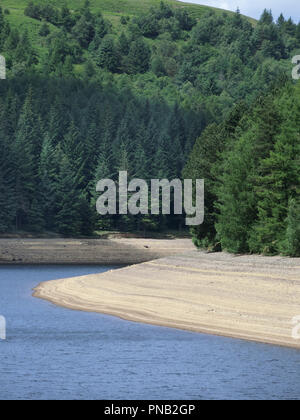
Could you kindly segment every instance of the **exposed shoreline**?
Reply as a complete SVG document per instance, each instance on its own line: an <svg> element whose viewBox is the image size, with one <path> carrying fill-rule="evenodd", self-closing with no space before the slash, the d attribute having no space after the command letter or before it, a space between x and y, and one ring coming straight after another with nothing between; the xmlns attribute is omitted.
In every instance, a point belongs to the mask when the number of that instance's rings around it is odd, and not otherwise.
<svg viewBox="0 0 300 420"><path fill-rule="evenodd" d="M300 341L292 338L293 318L300 315L300 258L248 256L234 256L224 253L209 254L198 252L189 248L187 252L119 269L100 274L41 283L34 291L34 296L47 300L57 305L72 309L111 315L131 321L247 340L300 349Z"/></svg>
<svg viewBox="0 0 300 420"><path fill-rule="evenodd" d="M137 264L156 259L177 254L185 251L195 249L189 239L153 239L131 238L118 238L112 237L108 239L64 239L60 238L46 239L40 239L36 238L30 239L0 239L0 265L15 264L23 265L27 264L38 265L50 264L89 265L121 266L128 265Z"/></svg>

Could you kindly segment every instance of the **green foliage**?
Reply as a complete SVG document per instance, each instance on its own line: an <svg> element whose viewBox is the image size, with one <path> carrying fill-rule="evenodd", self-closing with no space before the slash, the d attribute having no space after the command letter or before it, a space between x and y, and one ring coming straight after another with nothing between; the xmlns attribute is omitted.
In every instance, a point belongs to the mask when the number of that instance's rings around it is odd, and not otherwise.
<svg viewBox="0 0 300 420"><path fill-rule="evenodd" d="M129 74L144 73L148 71L150 62L150 58L151 54L150 49L146 43L145 43L141 37L131 43L129 51L126 62L126 70Z"/></svg>
<svg viewBox="0 0 300 420"><path fill-rule="evenodd" d="M58 24L59 20L59 15L58 10L51 5L49 4L36 4L31 1L30 1L27 7L25 8L24 13L25 15L30 17L34 19L43 20L45 20L53 24Z"/></svg>
<svg viewBox="0 0 300 420"><path fill-rule="evenodd" d="M27 226L31 228L36 226L35 216L38 212L36 208L37 204L35 200L35 191L37 184L37 166L33 156L38 153L39 147L39 121L35 118L33 110L33 102L32 91L30 88L21 111L15 135L15 141L13 146L14 164L15 193L16 217L16 227L19 228L23 225Z"/></svg>
<svg viewBox="0 0 300 420"><path fill-rule="evenodd" d="M134 0L125 0L118 8L122 23L112 15L111 3L102 1L83 4L78 1L69 1L60 5L56 2L47 2L37 0L28 4L26 14L41 22L36 31L44 37L47 33L45 22L49 23L48 27L51 32L47 38L47 42L40 43L40 35L37 39L32 34L34 59L29 60L41 74L53 73L64 75L63 65L66 57L71 56L75 65L74 76L81 77L85 76L84 62L94 62L93 77L116 85L125 84L139 94L155 97L162 95L172 102L181 102L190 108L201 106L208 109L219 122L227 116L234 103L245 98L249 103L262 91L267 89L269 85L280 73L290 71L290 63L286 61L299 45L299 26L291 20L280 19L275 23L270 12L265 11L257 25L239 13L221 13L210 8L154 0L138 3ZM14 75L24 73L29 64L20 57L15 57L13 44L20 35L19 31L5 48L8 53L8 66ZM109 34L116 50L106 56L107 40ZM160 47L168 44L167 51ZM60 42L64 49L69 51L61 51ZM135 76L126 79L126 74ZM120 25L124 33L121 37ZM27 26L33 25L31 19ZM119 78L120 73L125 77ZM195 18L201 16L200 20Z"/></svg>
<svg viewBox="0 0 300 420"><path fill-rule="evenodd" d="M96 191L96 183L101 179L106 177L117 179L119 169L128 169L131 176L149 179L156 174L159 165L159 175L164 177L181 172L183 163L181 150L188 144L193 143L194 137L200 134L203 126L199 121L199 115L192 114L177 107L173 108L164 103L136 98L127 90L122 94L111 87L104 88L95 83L83 83L66 73L58 77L42 78L35 76L25 78L9 80L0 85L1 95L5 100L0 100L0 138L1 217L0 232L7 232L15 229L35 231L47 230L55 231L67 236L89 235L97 228L140 229L164 226L176 227L178 220L158 221L157 217L144 219L131 217L100 217L96 212L95 204L99 194ZM189 134L187 124L194 124L195 132ZM179 131L174 148L174 130ZM161 151L165 158L158 154L154 160L155 150ZM70 60L66 57L63 70ZM172 158L169 162L170 149Z"/></svg>
<svg viewBox="0 0 300 420"><path fill-rule="evenodd" d="M294 257L300 257L300 206L299 197L290 199L288 209L288 216L286 221L287 227L285 237L283 241L280 245L280 250L284 255L288 255Z"/></svg>
<svg viewBox="0 0 300 420"><path fill-rule="evenodd" d="M77 22L75 26L73 27L72 31L73 37L77 40L81 47L87 49L94 38L95 34L95 31L94 24L93 20L89 20L83 15Z"/></svg>
<svg viewBox="0 0 300 420"><path fill-rule="evenodd" d="M299 85L278 81L277 86L269 95L258 99L252 107L240 113L218 126L213 125L208 128L196 143L183 175L195 178L206 178L206 220L203 226L193 229L194 242L200 247L208 247L219 242L224 250L236 253L254 252L271 255L281 253L292 256L299 256L299 199L300 177L299 165L300 153L299 129L300 123L300 106Z"/></svg>
<svg viewBox="0 0 300 420"><path fill-rule="evenodd" d="M44 22L40 29L39 34L42 37L47 37L50 33L51 32L47 23L45 22Z"/></svg>
<svg viewBox="0 0 300 420"><path fill-rule="evenodd" d="M272 145L266 158L260 162L259 171L256 181L256 190L258 214L258 220L254 225L249 241L250 245L250 250L256 252L262 252L266 254L277 254L282 248L282 244L286 235L289 204L290 200L290 212L293 212L292 207L295 206L294 200L299 192L300 175L299 164L300 150L299 146L300 142L299 128L300 118L300 103L295 94L299 89L296 92L288 88L281 93L279 100L274 100L281 116L281 123L278 128L280 130L274 139L274 146Z"/></svg>
<svg viewBox="0 0 300 420"><path fill-rule="evenodd" d="M14 173L12 165L13 163L13 158L12 151L6 138L4 129L1 126L0 151L0 233L6 232L8 226L13 226L15 222L16 216L16 211L14 197Z"/></svg>
<svg viewBox="0 0 300 420"><path fill-rule="evenodd" d="M123 25L127 25L129 23L130 19L130 18L131 17L122 15L120 19L120 23Z"/></svg>
<svg viewBox="0 0 300 420"><path fill-rule="evenodd" d="M113 73L114 73L118 72L119 68L119 57L117 48L115 45L114 40L111 36L107 35L103 40L97 52L97 64L101 67Z"/></svg>

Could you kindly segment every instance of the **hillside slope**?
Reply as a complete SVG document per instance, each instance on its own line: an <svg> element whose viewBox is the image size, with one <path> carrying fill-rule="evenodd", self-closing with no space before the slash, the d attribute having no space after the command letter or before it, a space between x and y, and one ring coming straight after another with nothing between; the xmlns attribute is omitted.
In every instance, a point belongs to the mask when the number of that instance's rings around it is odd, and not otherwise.
<svg viewBox="0 0 300 420"><path fill-rule="evenodd" d="M90 7L93 13L101 12L103 16L109 19L115 27L120 26L120 18L125 15L132 17L140 15L148 11L152 7L156 7L160 5L161 0L90 0ZM20 29L27 29L30 33L30 37L36 47L40 47L38 33L43 23L24 15L24 11L30 0L2 0L1 5L3 8L9 10L8 20L13 27ZM205 6L180 2L175 0L168 0L164 1L173 7L187 10L192 16L198 19L206 12L213 10L217 13L223 13L223 10ZM66 3L71 10L76 10L83 6L85 0L68 0ZM49 4L58 7L62 6L62 1L58 0L39 0L38 4ZM256 19L248 18L251 23L255 25ZM232 12L225 12L231 14Z"/></svg>

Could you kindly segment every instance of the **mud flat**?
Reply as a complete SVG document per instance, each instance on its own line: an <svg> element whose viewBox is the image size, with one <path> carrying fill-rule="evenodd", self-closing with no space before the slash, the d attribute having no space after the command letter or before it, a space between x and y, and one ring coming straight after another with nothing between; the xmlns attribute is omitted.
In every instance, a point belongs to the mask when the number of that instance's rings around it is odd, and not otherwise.
<svg viewBox="0 0 300 420"><path fill-rule="evenodd" d="M171 240L157 239L125 238L113 238L111 239L90 239L86 240L70 239L0 239L0 264L85 264L108 265L126 265L135 264L159 258L179 254L177 253L195 249L190 239L169 239Z"/></svg>
<svg viewBox="0 0 300 420"><path fill-rule="evenodd" d="M295 326L292 322L293 318L300 315L300 258L292 259L280 257L234 256L224 253L208 254L190 250L183 253L144 263L99 274L42 283L36 289L34 295L65 307L78 310L96 312L113 315L127 320L211 334L231 337L296 348L300 350L300 340L293 338L292 333Z"/></svg>

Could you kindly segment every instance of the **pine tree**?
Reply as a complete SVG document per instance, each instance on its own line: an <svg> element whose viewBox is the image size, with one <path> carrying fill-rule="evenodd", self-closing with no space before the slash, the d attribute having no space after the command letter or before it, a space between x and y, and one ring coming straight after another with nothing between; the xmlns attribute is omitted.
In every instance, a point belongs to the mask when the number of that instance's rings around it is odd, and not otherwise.
<svg viewBox="0 0 300 420"><path fill-rule="evenodd" d="M32 227L35 226L35 221L32 215L38 212L33 208L37 206L37 204L34 200L34 196L37 183L37 166L34 152L36 148L36 140L35 136L36 130L36 119L33 110L32 92L30 90L28 94L19 119L14 146L13 145L14 165L15 189L16 211L16 229L20 228L24 226Z"/></svg>
<svg viewBox="0 0 300 420"><path fill-rule="evenodd" d="M62 151L58 151L59 157L59 173L57 179L56 197L57 212L55 216L55 224L58 231L60 233L67 236L75 236L81 234L82 220L82 209L83 193L78 188L78 178L67 156Z"/></svg>
<svg viewBox="0 0 300 420"><path fill-rule="evenodd" d="M74 20L70 11L68 7L64 4L61 9L60 14L60 25L62 25L68 32L71 31L71 30L74 25Z"/></svg>
<svg viewBox="0 0 300 420"><path fill-rule="evenodd" d="M16 215L15 198L15 185L14 180L13 165L11 149L9 145L8 140L0 128L0 233L8 232L14 228L14 224Z"/></svg>
<svg viewBox="0 0 300 420"><path fill-rule="evenodd" d="M280 29L282 29L285 23L285 19L282 13L281 13L277 21L277 25L278 25Z"/></svg>
<svg viewBox="0 0 300 420"><path fill-rule="evenodd" d="M72 33L75 38L79 43L81 47L87 49L92 41L95 35L94 23L93 22L91 17L89 16L82 16L79 20L75 25L72 30Z"/></svg>
<svg viewBox="0 0 300 420"><path fill-rule="evenodd" d="M53 230L55 229L55 216L57 209L56 199L57 181L57 177L59 172L58 159L58 154L50 139L49 133L46 133L44 138L43 145L40 158L39 173L40 184L39 185L40 194L43 216L44 223L46 229Z"/></svg>
<svg viewBox="0 0 300 420"><path fill-rule="evenodd" d="M272 11L270 10L265 9L262 15L261 14L260 22L259 20L260 24L262 24L269 25L273 23L273 18Z"/></svg>
<svg viewBox="0 0 300 420"><path fill-rule="evenodd" d="M154 155L153 164L153 177L156 179L171 179L172 177L173 168L170 168L169 155L169 150L168 146L169 138L165 131L160 136L156 151Z"/></svg>
<svg viewBox="0 0 300 420"><path fill-rule="evenodd" d="M133 74L140 73L144 73L148 71L150 63L150 58L151 54L150 50L148 46L142 38L140 38L131 43L129 52L127 60L128 73Z"/></svg>
<svg viewBox="0 0 300 420"><path fill-rule="evenodd" d="M99 194L96 190L97 183L103 179L111 179L111 174L109 168L107 164L106 155L106 151L104 150L99 154L98 162L93 181L90 186L91 202L91 207L92 219L94 223L95 228L100 230L105 229L109 229L111 226L111 220L110 216L99 216L96 211L96 204Z"/></svg>
<svg viewBox="0 0 300 420"><path fill-rule="evenodd" d="M249 231L256 217L256 197L253 188L253 180L256 170L255 159L253 151L253 144L255 141L256 133L250 131L236 142L233 149L228 154L224 154L223 173L220 179L220 184L217 189L218 203L215 205L219 213L217 218L216 229L223 250L236 253L249 251L248 246L248 241Z"/></svg>
<svg viewBox="0 0 300 420"><path fill-rule="evenodd" d="M104 68L114 73L118 72L119 68L119 58L116 46L115 46L113 38L110 36L106 36L103 40L98 50L97 55L97 63L99 66Z"/></svg>
<svg viewBox="0 0 300 420"><path fill-rule="evenodd" d="M128 40L126 35L123 31L119 37L118 42L118 47L121 55L124 56L124 55L127 56L129 52L130 46L129 40Z"/></svg>
<svg viewBox="0 0 300 420"><path fill-rule="evenodd" d="M84 145L81 136L81 134L75 123L74 119L71 119L68 131L64 137L62 144L63 150L69 160L70 165L72 166L73 170L77 175L77 179L80 186L84 188L86 184L86 180L84 177L84 162L85 158L84 153Z"/></svg>
<svg viewBox="0 0 300 420"><path fill-rule="evenodd" d="M62 118L62 114L63 114L62 110L58 104L56 104L51 106L49 113L49 117L47 129L47 133L48 133L50 141L54 148L61 140L62 136L62 135L65 128L65 119Z"/></svg>
<svg viewBox="0 0 300 420"><path fill-rule="evenodd" d="M45 22L44 21L40 29L39 34L42 37L46 37L50 34L50 30L49 25Z"/></svg>

